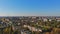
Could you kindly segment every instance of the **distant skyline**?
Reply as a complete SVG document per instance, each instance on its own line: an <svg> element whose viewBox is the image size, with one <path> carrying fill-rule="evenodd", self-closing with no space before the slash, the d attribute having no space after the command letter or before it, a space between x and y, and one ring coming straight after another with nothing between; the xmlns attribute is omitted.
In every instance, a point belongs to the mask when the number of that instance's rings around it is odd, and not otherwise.
<svg viewBox="0 0 60 34"><path fill-rule="evenodd" d="M60 16L60 0L0 0L0 16Z"/></svg>

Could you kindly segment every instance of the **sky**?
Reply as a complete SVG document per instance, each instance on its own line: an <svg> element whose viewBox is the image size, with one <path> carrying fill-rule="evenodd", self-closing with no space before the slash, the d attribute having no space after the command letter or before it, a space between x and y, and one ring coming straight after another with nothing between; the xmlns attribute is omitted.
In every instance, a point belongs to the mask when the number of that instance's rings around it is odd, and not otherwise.
<svg viewBox="0 0 60 34"><path fill-rule="evenodd" d="M60 16L60 0L0 0L0 16Z"/></svg>

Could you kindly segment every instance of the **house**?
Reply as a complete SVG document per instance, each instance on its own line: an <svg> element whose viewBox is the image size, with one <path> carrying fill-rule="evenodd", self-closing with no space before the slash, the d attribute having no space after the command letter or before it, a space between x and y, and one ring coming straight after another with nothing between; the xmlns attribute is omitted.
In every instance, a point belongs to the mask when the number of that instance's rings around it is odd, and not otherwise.
<svg viewBox="0 0 60 34"><path fill-rule="evenodd" d="M43 18L44 23L45 22L48 21L47 18Z"/></svg>
<svg viewBox="0 0 60 34"><path fill-rule="evenodd" d="M21 34L32 34L31 31L23 29L21 30Z"/></svg>
<svg viewBox="0 0 60 34"><path fill-rule="evenodd" d="M56 18L57 21L60 21L60 18Z"/></svg>

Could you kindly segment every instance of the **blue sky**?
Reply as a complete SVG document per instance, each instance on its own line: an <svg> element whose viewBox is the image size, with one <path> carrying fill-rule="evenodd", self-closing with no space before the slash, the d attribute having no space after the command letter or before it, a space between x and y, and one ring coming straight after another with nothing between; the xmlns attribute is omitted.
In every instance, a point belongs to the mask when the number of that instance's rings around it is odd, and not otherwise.
<svg viewBox="0 0 60 34"><path fill-rule="evenodd" d="M0 0L0 16L60 16L60 0Z"/></svg>

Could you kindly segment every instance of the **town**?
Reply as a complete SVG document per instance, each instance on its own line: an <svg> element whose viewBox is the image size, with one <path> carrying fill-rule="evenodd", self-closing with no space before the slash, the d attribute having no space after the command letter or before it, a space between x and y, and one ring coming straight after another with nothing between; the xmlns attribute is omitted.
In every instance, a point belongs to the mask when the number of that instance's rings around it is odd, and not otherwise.
<svg viewBox="0 0 60 34"><path fill-rule="evenodd" d="M0 17L0 34L60 34L60 17L56 16L21 16L17 17L13 16L14 17Z"/></svg>

